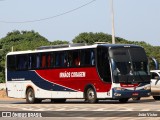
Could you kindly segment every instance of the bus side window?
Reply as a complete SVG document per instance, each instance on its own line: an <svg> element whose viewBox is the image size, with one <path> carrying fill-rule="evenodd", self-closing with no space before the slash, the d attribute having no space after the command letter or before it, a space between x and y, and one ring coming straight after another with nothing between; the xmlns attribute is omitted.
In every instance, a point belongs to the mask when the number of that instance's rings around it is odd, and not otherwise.
<svg viewBox="0 0 160 120"><path fill-rule="evenodd" d="M53 66L53 62L51 61L53 61L53 57L51 53L41 53L41 56L40 54L38 55L37 56L37 68L43 68L41 69L45 68L49 68ZM39 62L39 60L40 60L40 61Z"/></svg>
<svg viewBox="0 0 160 120"><path fill-rule="evenodd" d="M46 66L46 55L44 54L42 54L41 61L42 61L41 66L43 68L47 67Z"/></svg>
<svg viewBox="0 0 160 120"><path fill-rule="evenodd" d="M58 67L59 67L59 60L60 62L59 58L59 54L57 53L55 54L55 58L56 62L55 60L55 66Z"/></svg>
<svg viewBox="0 0 160 120"><path fill-rule="evenodd" d="M68 54L68 59L67 66L70 67L72 66L73 62L73 58L72 51L69 51Z"/></svg>
<svg viewBox="0 0 160 120"><path fill-rule="evenodd" d="M82 53L81 55L82 57L82 66L91 66L95 65L95 58L94 51L90 49L85 49L87 50L82 50L81 54Z"/></svg>
<svg viewBox="0 0 160 120"><path fill-rule="evenodd" d="M95 65L95 54L93 50L91 52L91 65Z"/></svg>
<svg viewBox="0 0 160 120"><path fill-rule="evenodd" d="M58 67L63 67L67 66L67 56L65 52L59 52L55 53L55 59L56 57L55 66Z"/></svg>
<svg viewBox="0 0 160 120"><path fill-rule="evenodd" d="M24 69L28 69L28 56L27 53L24 57Z"/></svg>
<svg viewBox="0 0 160 120"><path fill-rule="evenodd" d="M60 53L60 67L66 67L67 65L67 54L65 52L61 52L63 53Z"/></svg>
<svg viewBox="0 0 160 120"><path fill-rule="evenodd" d="M24 61L23 60L22 56L19 56L18 54L17 59L17 69L20 70L22 69Z"/></svg>
<svg viewBox="0 0 160 120"><path fill-rule="evenodd" d="M28 69L31 69L31 66L32 62L31 64L32 59L31 55L29 55L28 60Z"/></svg>
<svg viewBox="0 0 160 120"><path fill-rule="evenodd" d="M74 51L73 54L73 66L77 66L76 67L80 66L80 56L79 51Z"/></svg>
<svg viewBox="0 0 160 120"><path fill-rule="evenodd" d="M17 59L17 69L19 70L23 70L27 69L27 55L17 55L16 59L17 57L16 61Z"/></svg>
<svg viewBox="0 0 160 120"><path fill-rule="evenodd" d="M79 56L75 58L74 62L75 66L80 66L80 57Z"/></svg>
<svg viewBox="0 0 160 120"><path fill-rule="evenodd" d="M67 67L67 53L64 53L64 57L63 62L65 67Z"/></svg>
<svg viewBox="0 0 160 120"><path fill-rule="evenodd" d="M74 51L69 51L68 54L68 59L67 63L68 61L67 66L70 67L77 67L81 65L81 62L80 51L78 50Z"/></svg>
<svg viewBox="0 0 160 120"><path fill-rule="evenodd" d="M7 56L7 66L8 70L16 70L16 56L14 55L9 55L11 56Z"/></svg>
<svg viewBox="0 0 160 120"><path fill-rule="evenodd" d="M40 55L38 54L36 58L37 61L36 68L40 68Z"/></svg>
<svg viewBox="0 0 160 120"><path fill-rule="evenodd" d="M32 64L32 69L36 68L36 54L33 54L32 57L32 62L31 60Z"/></svg>
<svg viewBox="0 0 160 120"><path fill-rule="evenodd" d="M36 61L37 62L36 54L31 54L29 55L28 64L28 69L35 69L37 65Z"/></svg>
<svg viewBox="0 0 160 120"><path fill-rule="evenodd" d="M47 66L48 68L51 67L51 54L48 54L47 57Z"/></svg>
<svg viewBox="0 0 160 120"><path fill-rule="evenodd" d="M51 53L51 62L50 60L51 64L51 67L54 67L55 65L55 58L54 53Z"/></svg>

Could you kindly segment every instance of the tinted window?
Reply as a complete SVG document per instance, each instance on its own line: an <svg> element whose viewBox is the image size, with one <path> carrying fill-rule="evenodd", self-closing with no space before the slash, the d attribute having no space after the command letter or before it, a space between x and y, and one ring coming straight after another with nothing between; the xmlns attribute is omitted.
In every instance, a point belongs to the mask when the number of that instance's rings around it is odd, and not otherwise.
<svg viewBox="0 0 160 120"><path fill-rule="evenodd" d="M98 48L97 51L97 65L99 74L102 80L106 82L111 82L111 78L110 65L108 53L108 49L106 48Z"/></svg>
<svg viewBox="0 0 160 120"><path fill-rule="evenodd" d="M17 55L16 57L17 69L19 70L23 70L27 69L28 65L27 60L28 60L28 56L26 55Z"/></svg>
<svg viewBox="0 0 160 120"><path fill-rule="evenodd" d="M94 66L95 64L95 51L92 49L85 49L87 50L82 50L81 53L82 58L81 61L81 66Z"/></svg>
<svg viewBox="0 0 160 120"><path fill-rule="evenodd" d="M80 51L78 50L74 50L76 51L68 51L68 66L71 67L77 67L81 65L81 60Z"/></svg>
<svg viewBox="0 0 160 120"><path fill-rule="evenodd" d="M9 55L11 56L7 56L7 68L10 70L15 70L16 68L16 61L15 57L16 59L15 55Z"/></svg>
<svg viewBox="0 0 160 120"><path fill-rule="evenodd" d="M28 60L28 69L35 69L37 65L37 58L36 54L30 54Z"/></svg>
<svg viewBox="0 0 160 120"><path fill-rule="evenodd" d="M54 59L53 61L54 58L52 54L50 53L41 53L41 68L48 68L52 67L54 63L53 64Z"/></svg>
<svg viewBox="0 0 160 120"><path fill-rule="evenodd" d="M55 67L67 67L67 56L66 52L56 52L55 55Z"/></svg>
<svg viewBox="0 0 160 120"><path fill-rule="evenodd" d="M7 57L7 64L9 69L20 70L25 70L40 69L55 68L75 67L79 67L94 66L95 64L95 51L92 49L87 49L83 50L73 50L61 52L48 52L36 53L30 54L12 55Z"/></svg>

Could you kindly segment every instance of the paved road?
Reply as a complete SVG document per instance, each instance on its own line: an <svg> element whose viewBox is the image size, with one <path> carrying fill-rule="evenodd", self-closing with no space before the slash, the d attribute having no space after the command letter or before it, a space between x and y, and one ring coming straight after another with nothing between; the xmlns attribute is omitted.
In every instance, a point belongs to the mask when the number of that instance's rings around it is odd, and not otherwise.
<svg viewBox="0 0 160 120"><path fill-rule="evenodd" d="M112 100L100 101L99 103L95 104L90 104L86 103L81 100L67 100L67 102L62 104L50 103L50 101L48 100L46 100L39 104L27 104L26 105L25 100L18 99L14 100L15 99L9 100L0 100L0 111L16 111L20 112L27 111L32 111L36 112L38 111L42 112L45 111L45 115L57 116L56 119L60 119L62 117L60 116L67 117L67 119L71 120L74 118L72 117L78 116L78 119L91 119L91 118L96 120L98 116L102 116L104 117L100 119L104 119L106 118L112 120L110 119L114 119L112 117L119 117L120 120L122 119L122 117L127 120L128 118L134 116L134 119L141 120L142 118L138 116L140 113L140 116L146 115L147 118L144 120L151 119L147 115L153 114L160 116L160 101L156 101L151 97L143 99L139 101L137 101L129 100L129 102L124 104L120 103L118 102L120 101L110 101ZM160 117L158 118L153 116L152 119L160 119ZM106 117L108 116L112 116L111 117ZM71 119L70 117L69 115L71 115ZM52 112L55 111L54 113ZM81 111L83 112L78 112ZM41 119L36 119L39 120Z"/></svg>

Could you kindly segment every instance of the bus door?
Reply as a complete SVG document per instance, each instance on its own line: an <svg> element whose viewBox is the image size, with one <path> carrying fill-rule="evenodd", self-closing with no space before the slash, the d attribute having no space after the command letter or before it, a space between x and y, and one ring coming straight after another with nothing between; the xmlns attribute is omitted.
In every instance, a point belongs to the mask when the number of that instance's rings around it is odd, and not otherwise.
<svg viewBox="0 0 160 120"><path fill-rule="evenodd" d="M100 77L102 81L109 83L111 83L111 76L110 63L109 58L108 49L104 47L101 47L97 49L97 66Z"/></svg>

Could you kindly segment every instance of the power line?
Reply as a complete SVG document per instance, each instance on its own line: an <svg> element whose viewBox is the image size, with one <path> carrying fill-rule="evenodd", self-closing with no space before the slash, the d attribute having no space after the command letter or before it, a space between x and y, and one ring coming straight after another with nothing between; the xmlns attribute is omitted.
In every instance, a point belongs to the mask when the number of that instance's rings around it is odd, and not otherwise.
<svg viewBox="0 0 160 120"><path fill-rule="evenodd" d="M75 11L89 5L90 4L96 1L97 0L93 0L83 5L68 11L58 14L54 16L43 18L34 20L20 21L6 21L0 20L1 23L27 23L38 22L47 20L56 18L64 15Z"/></svg>

